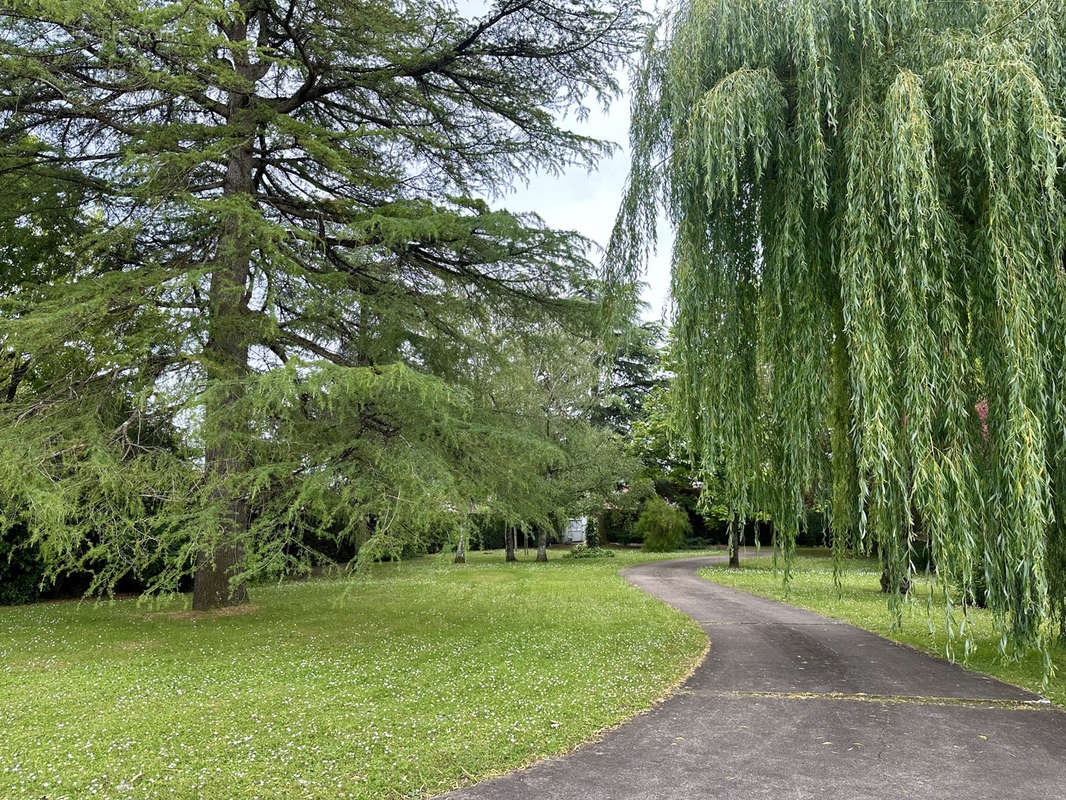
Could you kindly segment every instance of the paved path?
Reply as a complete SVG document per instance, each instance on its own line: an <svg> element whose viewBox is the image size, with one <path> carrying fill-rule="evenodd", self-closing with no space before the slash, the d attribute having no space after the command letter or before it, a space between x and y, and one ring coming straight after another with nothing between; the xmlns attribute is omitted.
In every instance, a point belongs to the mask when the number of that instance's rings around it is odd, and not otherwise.
<svg viewBox="0 0 1066 800"><path fill-rule="evenodd" d="M712 798L792 800L884 800L888 798L920 798L924 800L1063 800L1066 796L1066 716L1033 694L901 646L847 624L699 579L696 569L722 559L706 558L653 563L623 570L626 580L697 619L711 640L710 654L677 694L645 714L573 753L446 795L449 800L701 800Z"/></svg>

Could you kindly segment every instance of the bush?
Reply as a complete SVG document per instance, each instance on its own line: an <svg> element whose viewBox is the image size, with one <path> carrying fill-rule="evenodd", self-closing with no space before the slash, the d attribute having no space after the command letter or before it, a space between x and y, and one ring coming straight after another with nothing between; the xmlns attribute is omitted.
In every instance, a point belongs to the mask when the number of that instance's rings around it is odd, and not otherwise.
<svg viewBox="0 0 1066 800"><path fill-rule="evenodd" d="M650 552L667 552L679 549L684 540L692 531L691 523L686 512L668 503L659 496L655 496L646 503L644 510L636 522L635 531L643 536L643 549Z"/></svg>
<svg viewBox="0 0 1066 800"><path fill-rule="evenodd" d="M0 605L10 605L36 602L40 596L40 585L44 576L45 568L36 548L27 545L28 536L22 527L17 526L0 536Z"/></svg>
<svg viewBox="0 0 1066 800"><path fill-rule="evenodd" d="M599 533L596 517L588 517L586 524L585 535L585 544L590 548L598 549L600 544Z"/></svg>
<svg viewBox="0 0 1066 800"><path fill-rule="evenodd" d="M580 544L573 547L564 557L579 559L614 557L615 553L611 550L595 546L589 546Z"/></svg>

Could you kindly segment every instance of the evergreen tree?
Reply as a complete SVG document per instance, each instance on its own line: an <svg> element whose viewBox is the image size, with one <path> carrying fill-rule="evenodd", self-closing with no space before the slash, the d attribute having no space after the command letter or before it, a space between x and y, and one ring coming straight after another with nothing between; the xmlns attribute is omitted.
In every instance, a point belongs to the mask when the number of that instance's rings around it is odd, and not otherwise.
<svg viewBox="0 0 1066 800"><path fill-rule="evenodd" d="M606 504L618 502L621 487L638 478L638 462L627 453L622 437L597 421L599 368L605 357L593 336L598 320L591 318L592 327L581 336L552 325L540 325L519 337L510 332L498 337L494 349L499 356L472 377L486 392L485 402L497 413L505 414L514 430L526 432L526 451L499 460L494 478L500 484L489 505L495 517L503 520L506 527L522 526L538 531L538 561L546 561L549 534L559 535L569 519L600 512Z"/></svg>
<svg viewBox="0 0 1066 800"><path fill-rule="evenodd" d="M704 465L724 465L723 492L738 521L760 507L771 510L779 545L789 551L812 497L830 506L834 546L881 549L894 587L907 585L914 539L928 536L939 575L962 586L970 601L985 580L988 604L1004 626L1004 644L1043 647L1051 618L1066 602L1062 554L1066 541L1066 347L1066 281L1063 252L1066 7L1060 0L937 2L930 0L685 0L649 41L635 84L632 172L609 257L618 272L635 273L654 238L655 212L664 205L677 230L673 256L673 291L677 304L678 381L687 427Z"/></svg>
<svg viewBox="0 0 1066 800"><path fill-rule="evenodd" d="M656 322L629 322L616 330L610 338L611 348L604 358L604 374L597 389L596 404L592 411L592 422L628 436L637 421L643 417L642 406L651 393L666 382L660 367L663 326Z"/></svg>
<svg viewBox="0 0 1066 800"><path fill-rule="evenodd" d="M557 121L590 94L605 102L616 90L613 72L633 47L641 16L633 0L498 0L476 19L434 0L190 0L13 0L0 9L0 147L8 180L35 183L47 171L80 206L83 232L64 250L64 270L47 279L36 270L3 287L0 343L16 364L26 363L36 390L16 391L0 412L0 485L5 523L25 522L57 567L98 563L96 589L151 560L166 563L153 588L173 588L182 575L195 570L194 606L204 608L243 600L246 577L294 569L307 560L299 545L307 527L334 537L370 537L366 556L387 554L482 491L490 461L512 434L487 426L456 379L478 347L479 320L568 320L589 310L573 293L588 268L581 238L547 229L536 219L493 210L477 197L507 185L515 173L595 161L607 146L567 130ZM177 446L161 447L144 432L166 428L180 432Z"/></svg>

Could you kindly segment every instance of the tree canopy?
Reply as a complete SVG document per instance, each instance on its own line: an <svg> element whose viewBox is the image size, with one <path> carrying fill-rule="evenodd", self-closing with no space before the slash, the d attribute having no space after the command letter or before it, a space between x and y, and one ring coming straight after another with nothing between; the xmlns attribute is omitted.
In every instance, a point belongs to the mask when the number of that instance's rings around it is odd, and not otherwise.
<svg viewBox="0 0 1066 800"><path fill-rule="evenodd" d="M605 425L626 436L631 435L635 423L644 416L643 406L651 394L668 381L661 367L661 350L664 333L661 323L646 321L638 324L632 323L615 328L609 338L602 381L597 391L597 400L592 417L598 424ZM646 304L638 304L636 308L640 313L646 311Z"/></svg>
<svg viewBox="0 0 1066 800"><path fill-rule="evenodd" d="M664 207L676 229L673 264L679 392L687 430L703 469L717 470L730 513L740 519L757 508L771 511L779 548L789 551L809 505L826 505L836 549L879 547L896 581L912 572L914 543L928 539L936 569L972 602L986 581L987 602L1003 625L1003 646L1042 647L1066 601L1062 554L1066 546L1066 279L1064 271L1064 116L1066 112L1066 7L1061 0L946 2L902 0L684 0L648 40L634 84L631 175L608 257L617 274L638 274L655 234L656 213Z"/></svg>
<svg viewBox="0 0 1066 800"><path fill-rule="evenodd" d="M0 261L0 377L9 387L0 414L0 491L4 524L25 523L56 564L90 566L105 590L121 575L163 562L156 588L172 588L188 572L197 571L197 606L239 600L241 578L296 568L307 561L299 544L305 527L335 537L370 534L368 553L391 553L437 518L499 491L497 461L544 449L469 382L477 360L492 357L495 331L520 332L550 322L579 340L600 325L583 238L547 228L536 217L492 209L485 200L525 171L593 163L609 146L572 132L560 121L566 113L583 114L585 98L606 102L616 91L615 69L636 46L642 17L632 0L498 0L473 19L435 0L268 0L153 2L134 0L14 0L0 9L0 160L6 191L20 194L27 210L15 217L19 267ZM32 217L48 197L57 199L48 221Z"/></svg>

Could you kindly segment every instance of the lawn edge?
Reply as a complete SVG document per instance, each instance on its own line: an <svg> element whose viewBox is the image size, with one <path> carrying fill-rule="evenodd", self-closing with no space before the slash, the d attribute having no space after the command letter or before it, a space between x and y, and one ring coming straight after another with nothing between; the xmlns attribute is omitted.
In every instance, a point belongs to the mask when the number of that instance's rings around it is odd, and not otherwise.
<svg viewBox="0 0 1066 800"><path fill-rule="evenodd" d="M451 786L443 792L419 795L424 800L443 798L455 791L473 786L482 782L521 771L543 762L567 756L585 747L599 742L609 734L658 707L673 697L706 660L711 650L711 640L706 631L690 616L648 593L631 583L621 575L624 570L656 562L662 559L652 559L621 567L615 574L631 589L645 594L688 620L700 630L705 639L704 648L685 672L673 683L668 686L647 704L621 720L596 730L593 734L569 747L548 755L533 757L517 765L502 769L491 771ZM702 555L690 557L694 559L709 557Z"/></svg>

